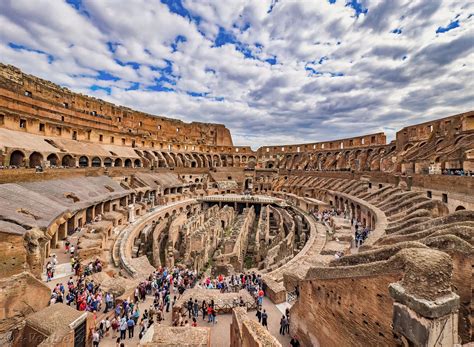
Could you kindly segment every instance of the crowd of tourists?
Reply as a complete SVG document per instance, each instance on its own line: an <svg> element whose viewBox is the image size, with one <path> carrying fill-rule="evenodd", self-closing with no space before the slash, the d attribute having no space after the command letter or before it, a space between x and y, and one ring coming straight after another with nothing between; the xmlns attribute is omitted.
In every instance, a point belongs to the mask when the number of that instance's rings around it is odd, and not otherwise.
<svg viewBox="0 0 474 347"><path fill-rule="evenodd" d="M186 290L193 287L219 290L223 293L228 292L237 292L242 289L246 289L254 297L257 308L256 316L261 324L268 329L268 314L262 306L264 294L262 277L257 273L250 273L227 276L219 275L214 278L208 277L199 280L195 271L176 267L169 269L163 266L150 274L147 279L139 283L133 292L133 297L117 303L112 293L103 291L100 285L90 278L91 274L102 269L99 259L86 265L81 265L77 259L74 263L77 279L70 277L66 284L59 283L52 289L51 304L62 303L75 307L78 311L88 311L93 313L97 328L92 333L93 346L97 346L104 337L111 336L116 342L117 346L124 346L127 339L133 339L137 333L140 340L148 329L155 323L159 324L165 319L165 312L169 312ZM196 327L201 319L211 325L217 324L217 313L219 309L213 300L208 301L189 298L183 310L172 323L173 326L188 327ZM280 331L282 335L289 332L290 319L288 309L280 323ZM234 299L233 307L249 305L240 295ZM97 322L99 312L114 311L113 317L105 315ZM142 311L144 303L150 295L154 302ZM55 263L55 255L50 262Z"/></svg>
<svg viewBox="0 0 474 347"><path fill-rule="evenodd" d="M468 171L470 170L456 169L446 169L442 171L443 176L444 175L448 175L465 176L473 176L474 174L474 172Z"/></svg>
<svg viewBox="0 0 474 347"><path fill-rule="evenodd" d="M359 247L363 244L369 235L371 231L369 227L365 225L359 220L354 216L351 220L351 226L354 232L354 246ZM337 216L343 217L347 220L350 216L348 209L343 211L339 209L333 208L320 211L313 211L312 214L318 221L331 224L331 218ZM344 255L341 251L335 254L335 258L339 258Z"/></svg>
<svg viewBox="0 0 474 347"><path fill-rule="evenodd" d="M366 226L361 223L357 218L352 218L351 223L354 229L354 235L355 245L356 247L360 247L365 241L369 235L370 233L370 229Z"/></svg>

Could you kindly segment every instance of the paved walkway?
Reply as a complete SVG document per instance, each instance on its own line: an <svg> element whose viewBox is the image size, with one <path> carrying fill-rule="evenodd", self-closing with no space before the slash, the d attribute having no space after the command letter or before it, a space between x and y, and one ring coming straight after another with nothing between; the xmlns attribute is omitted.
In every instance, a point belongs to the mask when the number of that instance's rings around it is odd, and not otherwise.
<svg viewBox="0 0 474 347"><path fill-rule="evenodd" d="M211 347L226 347L230 345L230 325L232 321L232 314L217 315L217 323L214 325L207 323L207 318L204 322L201 315L197 320L198 326L211 327ZM263 307L267 311L269 328L270 333L278 339L283 346L288 346L291 338L287 335L283 336L279 335L279 322L282 314L278 308L267 298L264 298ZM100 347L115 347L116 338L110 332L109 336L104 337L100 343ZM139 341L138 337L139 331L137 326L134 338L123 341L126 347L139 346ZM145 302L139 304L140 312L143 313L145 309L149 308L153 301L151 296L148 296ZM171 308L169 313L165 313L165 320L160 324L164 326L171 326ZM250 319L257 321L256 311L249 311L248 315ZM159 323L154 323L155 329L159 329Z"/></svg>

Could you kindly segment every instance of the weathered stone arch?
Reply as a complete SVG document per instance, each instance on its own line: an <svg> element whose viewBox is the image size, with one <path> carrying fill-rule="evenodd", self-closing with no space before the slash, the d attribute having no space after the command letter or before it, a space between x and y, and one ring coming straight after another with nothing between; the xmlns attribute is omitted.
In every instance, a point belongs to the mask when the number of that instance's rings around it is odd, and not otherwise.
<svg viewBox="0 0 474 347"><path fill-rule="evenodd" d="M89 158L86 156L81 156L79 159L79 167L88 167L89 165Z"/></svg>
<svg viewBox="0 0 474 347"><path fill-rule="evenodd" d="M23 152L19 150L14 150L10 155L10 165L20 167L24 166L24 162L25 156L24 152Z"/></svg>
<svg viewBox="0 0 474 347"><path fill-rule="evenodd" d="M98 157L93 157L91 161L91 166L94 167L100 167L102 166L102 162L100 158Z"/></svg>
<svg viewBox="0 0 474 347"><path fill-rule="evenodd" d="M70 155L68 154L64 156L63 157L61 161L61 165L65 167L75 167L75 159Z"/></svg>
<svg viewBox="0 0 474 347"><path fill-rule="evenodd" d="M41 153L37 152L33 152L29 157L29 167L32 168L36 167L37 166L41 166L43 160L43 156Z"/></svg>
<svg viewBox="0 0 474 347"><path fill-rule="evenodd" d="M59 162L59 158L57 154L53 153L52 153L47 156L47 161L49 162L50 166L58 166Z"/></svg>

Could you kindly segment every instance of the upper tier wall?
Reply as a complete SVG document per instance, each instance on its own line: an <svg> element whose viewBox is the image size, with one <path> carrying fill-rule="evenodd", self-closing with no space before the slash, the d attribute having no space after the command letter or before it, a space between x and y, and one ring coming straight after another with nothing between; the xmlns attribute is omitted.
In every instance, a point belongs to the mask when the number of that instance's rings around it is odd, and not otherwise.
<svg viewBox="0 0 474 347"><path fill-rule="evenodd" d="M227 146L232 146L232 139L229 131L224 125L198 122L186 123L180 120L154 116L122 106L118 106L108 102L88 96L76 93L45 80L25 74L18 69L10 65L0 64L0 86L1 90L0 107L26 114L33 115L41 119L72 127L76 126L131 136L135 138L152 139L168 142L173 142Z"/></svg>
<svg viewBox="0 0 474 347"><path fill-rule="evenodd" d="M185 123L179 120L151 115L70 91L55 84L24 73L13 66L0 64L0 128L12 130L44 137L40 142L60 137L58 152L84 155L88 153L72 153L67 146L60 147L62 142L71 141L78 143L96 143L115 148L111 151L119 155L117 147L121 146L150 151L216 153L238 156L239 161L254 157L258 168L278 168L312 170L336 170L375 171L411 173L438 173L446 169L456 169L473 170L474 110L453 116L404 128L398 132L396 140L387 145L384 132L330 141L304 144L265 146L254 151L248 146L233 146L230 130L221 124L197 123ZM0 151L26 150L27 146L14 146L11 141L0 141ZM26 142L30 141L25 135L14 137ZM229 159L225 166L234 166L233 159Z"/></svg>

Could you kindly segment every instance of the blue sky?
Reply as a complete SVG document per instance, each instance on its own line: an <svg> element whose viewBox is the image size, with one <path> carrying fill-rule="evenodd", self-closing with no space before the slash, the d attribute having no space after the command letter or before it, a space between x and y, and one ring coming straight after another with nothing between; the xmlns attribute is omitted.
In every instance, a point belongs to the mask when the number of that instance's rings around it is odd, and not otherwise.
<svg viewBox="0 0 474 347"><path fill-rule="evenodd" d="M194 121L223 123L231 129L236 144L257 146L279 143L297 143L327 140L383 131L392 139L395 131L404 126L474 109L473 38L474 5L467 1L415 0L320 0L316 1L252 0L219 1L215 0L166 0L158 1L136 0L34 0L7 0L0 3L0 61L18 66L26 72L45 78L74 90L154 114Z"/></svg>

